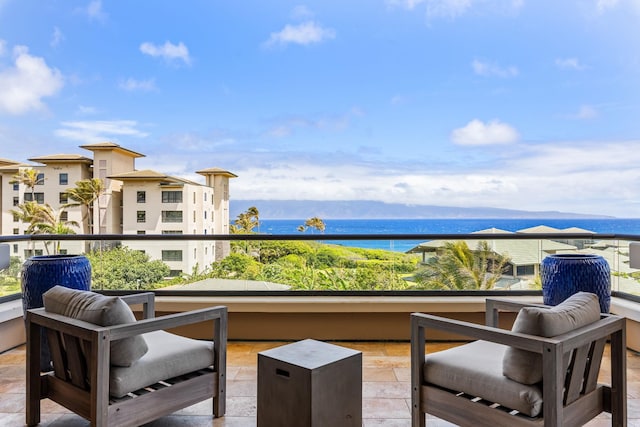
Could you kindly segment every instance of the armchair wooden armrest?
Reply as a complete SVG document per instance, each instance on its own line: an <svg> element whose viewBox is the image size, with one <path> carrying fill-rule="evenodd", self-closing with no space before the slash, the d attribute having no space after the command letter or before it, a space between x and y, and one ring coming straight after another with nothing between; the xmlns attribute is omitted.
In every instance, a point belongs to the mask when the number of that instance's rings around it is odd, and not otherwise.
<svg viewBox="0 0 640 427"><path fill-rule="evenodd" d="M155 316L155 294L152 292L143 292L145 293L140 293L124 295L120 296L121 299L131 306L131 305L142 304L143 308L143 313L142 318L145 319L150 318Z"/></svg>

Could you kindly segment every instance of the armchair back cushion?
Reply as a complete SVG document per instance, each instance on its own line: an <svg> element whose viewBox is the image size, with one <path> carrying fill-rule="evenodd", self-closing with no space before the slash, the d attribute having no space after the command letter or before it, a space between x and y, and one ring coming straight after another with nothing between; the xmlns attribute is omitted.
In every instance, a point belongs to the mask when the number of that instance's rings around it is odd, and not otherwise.
<svg viewBox="0 0 640 427"><path fill-rule="evenodd" d="M43 294L44 310L101 326L111 326L135 322L136 318L128 305L120 297L106 296L93 292L72 289L60 286L55 286ZM110 350L110 364L118 366L130 366L144 355L148 350L147 344L142 335L126 338L112 342Z"/></svg>
<svg viewBox="0 0 640 427"><path fill-rule="evenodd" d="M551 308L531 307L521 308L511 330L515 332L544 337L554 337L588 325L600 319L600 307L597 295L585 292L578 292L556 306ZM535 384L542 381L542 358L540 354L510 347L505 352L503 359L503 373L506 377L523 384Z"/></svg>

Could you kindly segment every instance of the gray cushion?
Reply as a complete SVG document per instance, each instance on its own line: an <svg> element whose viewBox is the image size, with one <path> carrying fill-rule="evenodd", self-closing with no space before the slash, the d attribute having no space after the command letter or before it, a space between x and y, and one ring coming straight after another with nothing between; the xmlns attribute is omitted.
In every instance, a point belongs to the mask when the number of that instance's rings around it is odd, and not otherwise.
<svg viewBox="0 0 640 427"><path fill-rule="evenodd" d="M597 295L585 292L580 292L573 295L558 305L550 308L528 307L521 309L517 316L511 331L543 337L552 337L563 334L600 320L600 307ZM519 349L509 348L505 353L503 360L503 374L509 378L524 384L534 384L542 381L542 355L537 353Z"/></svg>
<svg viewBox="0 0 640 427"><path fill-rule="evenodd" d="M60 286L55 286L43 294L44 310L102 326L110 326L135 322L136 318L128 305L120 298L113 296L106 296L93 292L72 289ZM120 366L129 366L145 354L148 349L146 343L142 335L126 338L112 342L110 350L110 364Z"/></svg>
<svg viewBox="0 0 640 427"><path fill-rule="evenodd" d="M538 416L542 407L542 389L537 385L524 385L505 377L502 373L502 359L507 347L499 344L483 341L476 341L471 343L439 352L427 355L424 373L424 381L458 392L462 392L494 402L532 417Z"/></svg>
<svg viewBox="0 0 640 427"><path fill-rule="evenodd" d="M213 342L195 340L163 331L155 331L143 335L150 350L130 367L111 367L109 385L110 395L114 397L122 397L128 393L170 378L212 366L214 362L214 346Z"/></svg>

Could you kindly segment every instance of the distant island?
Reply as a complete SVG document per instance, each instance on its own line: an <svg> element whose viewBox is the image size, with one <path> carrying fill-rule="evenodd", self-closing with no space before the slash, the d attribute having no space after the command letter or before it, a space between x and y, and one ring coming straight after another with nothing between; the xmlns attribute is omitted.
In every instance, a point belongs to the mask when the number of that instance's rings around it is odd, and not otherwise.
<svg viewBox="0 0 640 427"><path fill-rule="evenodd" d="M446 218L457 219L469 218L480 219L508 218L519 219L570 219L574 218L585 219L607 219L615 218L611 216L552 211L528 211L483 207L471 207L465 208L428 205L406 204L397 204L374 201L327 201L305 200L238 200L230 199L230 219L234 220L238 214L244 212L250 207L255 207L259 210L260 218L267 219L303 219L313 217L324 219L442 219Z"/></svg>

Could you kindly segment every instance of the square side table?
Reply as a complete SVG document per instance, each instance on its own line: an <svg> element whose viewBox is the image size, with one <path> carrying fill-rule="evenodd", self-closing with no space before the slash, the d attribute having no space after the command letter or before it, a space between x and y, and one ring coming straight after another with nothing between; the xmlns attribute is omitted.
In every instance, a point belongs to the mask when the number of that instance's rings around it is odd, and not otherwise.
<svg viewBox="0 0 640 427"><path fill-rule="evenodd" d="M319 341L308 339L258 353L258 388L257 427L362 427L362 352Z"/></svg>

